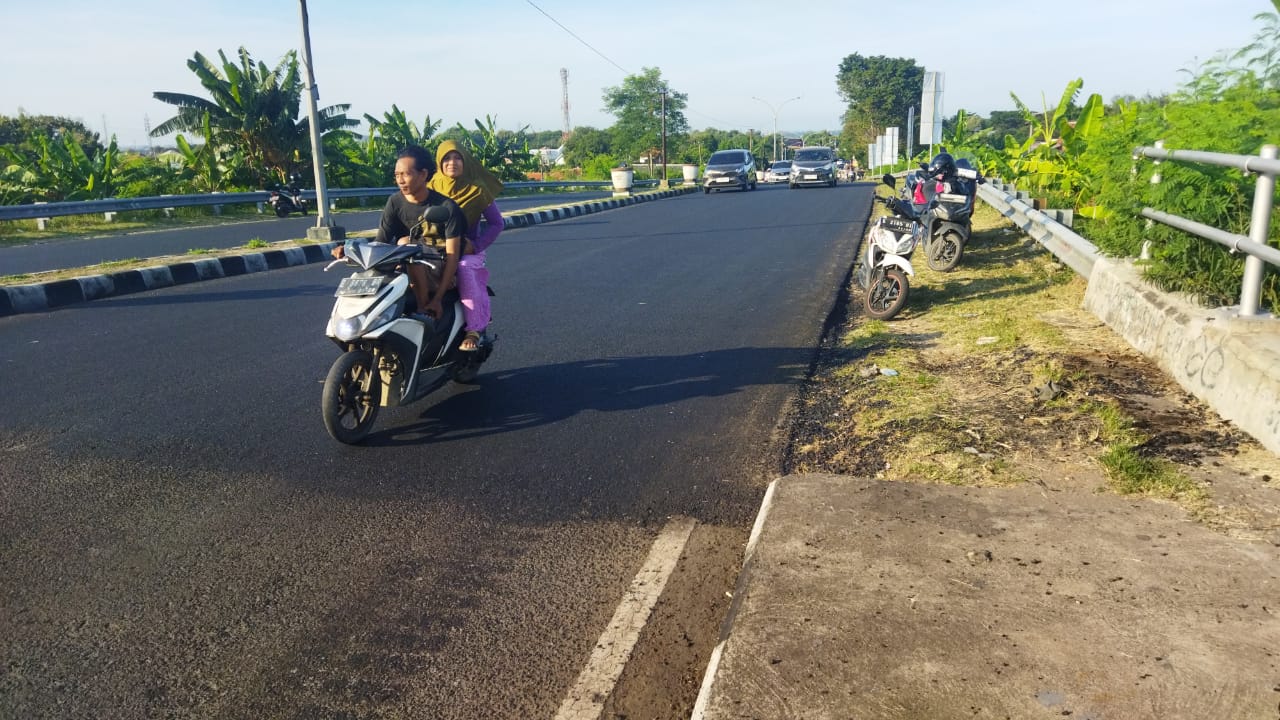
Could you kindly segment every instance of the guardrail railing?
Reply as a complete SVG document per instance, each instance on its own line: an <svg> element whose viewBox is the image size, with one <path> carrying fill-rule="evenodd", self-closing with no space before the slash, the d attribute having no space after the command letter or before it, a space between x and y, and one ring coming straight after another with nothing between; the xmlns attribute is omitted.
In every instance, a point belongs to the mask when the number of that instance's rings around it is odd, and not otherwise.
<svg viewBox="0 0 1280 720"><path fill-rule="evenodd" d="M0 220L18 220L127 211L200 206L216 206L249 203L264 203L270 199L270 190L244 192L183 195L171 195L131 198L57 202L24 205L0 206ZM567 181L545 182L520 181L504 183L506 188L519 189L592 188L611 188L611 181ZM396 187L377 188L327 188L327 196L331 199L341 198L384 197L397 191ZM657 186L659 180L635 180L632 185L640 187ZM315 190L303 190L303 197L315 203Z"/></svg>
<svg viewBox="0 0 1280 720"><path fill-rule="evenodd" d="M1012 188L997 180L991 180L978 186L978 196L1007 218L1026 234L1039 242L1086 280L1090 278L1095 263L1099 256L1096 246L1051 216L1030 206L1008 190Z"/></svg>
<svg viewBox="0 0 1280 720"><path fill-rule="evenodd" d="M1144 156L1157 162L1165 160L1196 163L1234 168L1258 174L1251 216L1249 236L1235 234L1198 222L1146 207L1141 211L1142 216L1222 245L1233 253L1246 252L1240 299L1240 316L1253 316L1259 314L1261 291L1265 261L1280 267L1280 251L1267 245L1275 190L1275 179L1280 170L1276 145L1264 145L1258 156L1236 155L1210 152L1179 150L1166 150L1158 145L1154 147L1140 147L1134 150L1134 160ZM1152 182L1158 182L1158 175Z"/></svg>

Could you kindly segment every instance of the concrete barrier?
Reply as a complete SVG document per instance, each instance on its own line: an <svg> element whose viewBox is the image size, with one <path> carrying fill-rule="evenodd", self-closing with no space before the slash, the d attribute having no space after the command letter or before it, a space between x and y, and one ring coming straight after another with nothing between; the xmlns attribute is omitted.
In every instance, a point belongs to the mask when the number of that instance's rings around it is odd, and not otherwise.
<svg viewBox="0 0 1280 720"><path fill-rule="evenodd" d="M1268 316L1241 317L1230 308L1206 309L1177 294L1161 292L1142 279L1132 262L1103 258L1096 263L1085 293L1084 306L1187 390L1257 440L1270 451L1280 455L1280 321Z"/></svg>

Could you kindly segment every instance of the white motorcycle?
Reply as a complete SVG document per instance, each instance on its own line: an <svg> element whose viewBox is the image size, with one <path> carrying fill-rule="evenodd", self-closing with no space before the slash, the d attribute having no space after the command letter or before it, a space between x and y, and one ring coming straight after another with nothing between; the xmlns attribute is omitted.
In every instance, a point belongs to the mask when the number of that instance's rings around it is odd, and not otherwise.
<svg viewBox="0 0 1280 720"><path fill-rule="evenodd" d="M401 245L352 239L345 245L345 257L327 264L325 271L343 263L356 269L340 282L325 334L344 351L333 364L325 380L321 405L325 427L334 439L347 444L359 443L370 431L381 407L395 407L415 402L448 382L473 383L483 362L490 356L495 338L486 334L473 352L459 349L465 333L461 301L456 287L445 294L439 319L410 313L415 302L404 267L413 262L427 264L429 273L437 277L444 266L444 256L416 243ZM424 222L441 222L431 216L433 209L424 214Z"/></svg>
<svg viewBox="0 0 1280 720"><path fill-rule="evenodd" d="M855 277L860 287L865 290L864 307L868 316L876 319L887 320L897 315L906 304L909 291L909 277L915 274L909 258L923 237L923 227L910 203L900 198L876 196L873 200L885 204L895 215L877 218L868 233L863 260ZM894 176L886 174L882 181L893 189L896 184Z"/></svg>

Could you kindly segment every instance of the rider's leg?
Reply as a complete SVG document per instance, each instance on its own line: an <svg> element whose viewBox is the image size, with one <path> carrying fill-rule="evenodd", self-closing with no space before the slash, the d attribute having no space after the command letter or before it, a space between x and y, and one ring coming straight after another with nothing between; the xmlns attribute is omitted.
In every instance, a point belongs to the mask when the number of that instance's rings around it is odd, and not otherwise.
<svg viewBox="0 0 1280 720"><path fill-rule="evenodd" d="M411 288L414 293L417 304L417 312L424 312L429 302L432 285L430 281L427 268L423 264L410 262L408 266Z"/></svg>
<svg viewBox="0 0 1280 720"><path fill-rule="evenodd" d="M487 289L489 276L483 252L473 255L465 255L461 257L457 272L457 284L462 303L466 331L481 333L490 322L490 300Z"/></svg>

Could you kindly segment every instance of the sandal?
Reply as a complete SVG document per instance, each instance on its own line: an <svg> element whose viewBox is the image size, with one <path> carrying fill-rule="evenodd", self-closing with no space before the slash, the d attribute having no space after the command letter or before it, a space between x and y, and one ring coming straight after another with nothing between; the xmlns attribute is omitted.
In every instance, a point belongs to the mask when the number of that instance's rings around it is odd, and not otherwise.
<svg viewBox="0 0 1280 720"><path fill-rule="evenodd" d="M469 352L478 350L481 337L480 333L476 331L467 331L459 347L459 350Z"/></svg>

